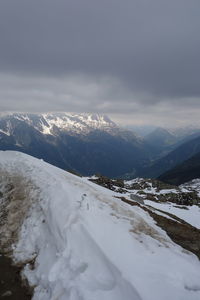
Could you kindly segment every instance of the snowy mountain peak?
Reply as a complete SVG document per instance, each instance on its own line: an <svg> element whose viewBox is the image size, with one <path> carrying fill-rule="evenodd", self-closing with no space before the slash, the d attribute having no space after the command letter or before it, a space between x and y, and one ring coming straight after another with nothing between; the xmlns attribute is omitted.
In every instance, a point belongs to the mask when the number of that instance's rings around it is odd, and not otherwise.
<svg viewBox="0 0 200 300"><path fill-rule="evenodd" d="M104 115L94 114L77 114L59 113L55 114L49 113L47 114L41 114L42 118L46 121L46 124L43 124L43 133L48 133L54 126L60 129L61 130L67 130L77 132L75 133L82 132L88 132L92 130L98 129L105 130L105 131L116 127L115 123L111 121L108 117Z"/></svg>
<svg viewBox="0 0 200 300"><path fill-rule="evenodd" d="M39 131L44 134L54 135L57 130L62 130L77 134L82 133L82 134L87 133L93 130L97 130L110 131L117 128L116 124L112 121L105 115L95 114L86 114L80 113L82 114L62 113L52 113L34 114L14 113L12 114L4 115L0 120L1 124L0 128L1 132L10 135L11 127L10 125L12 120L22 121L33 127Z"/></svg>

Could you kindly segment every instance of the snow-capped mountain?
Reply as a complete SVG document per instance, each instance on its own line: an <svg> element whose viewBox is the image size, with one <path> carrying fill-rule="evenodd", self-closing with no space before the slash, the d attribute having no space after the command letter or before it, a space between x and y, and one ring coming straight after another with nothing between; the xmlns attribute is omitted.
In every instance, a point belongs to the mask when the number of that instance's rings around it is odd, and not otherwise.
<svg viewBox="0 0 200 300"><path fill-rule="evenodd" d="M84 175L90 175L98 173L111 177L121 177L132 178L136 176L147 177L157 177L165 171L172 167L188 158L194 153L190 150L191 146L196 152L197 148L193 142L194 138L189 142L183 144L181 149L177 141L176 137L163 129L158 129L143 140L130 131L119 127L105 115L93 114L46 113L44 114L25 114L15 113L0 116L0 150L15 150L23 152L44 160L66 170L73 170ZM182 153L177 154L180 148ZM178 148L173 151L174 146ZM157 159L161 156L160 160Z"/></svg>
<svg viewBox="0 0 200 300"><path fill-rule="evenodd" d="M8 135L12 135L12 121L17 120L22 121L29 125L33 127L41 133L47 135L55 135L59 131L65 131L69 133L76 134L87 134L91 131L96 130L100 130L110 132L117 130L117 125L106 116L97 114L80 114L58 113L31 114L18 114L14 113L6 115L1 118L1 127L0 131Z"/></svg>
<svg viewBox="0 0 200 300"><path fill-rule="evenodd" d="M15 114L3 115L0 119L0 150L15 150L27 153L38 158L41 158L48 162L66 170L74 170L84 175L91 175L96 173L100 173L109 176L120 176L128 172L134 173L141 163L148 159L149 153L145 148L143 142L132 133L119 127L106 116L95 114L70 114L64 113L50 114Z"/></svg>
<svg viewBox="0 0 200 300"><path fill-rule="evenodd" d="M163 226L163 218L170 227L181 229L180 233L188 230L190 239L192 231L194 235L199 236L199 230L173 216L155 209L145 204L140 204L129 197L128 193L124 196L118 192L106 189L90 181L86 178L80 178L32 157L15 151L0 152L1 196L0 207L1 221L0 226L1 242L1 251L10 252L15 262L23 267L23 275L34 289L33 300L103 300L161 300L176 299L187 300L200 300L200 263L198 257L184 249L172 240L166 232ZM200 214L197 208L196 213Z"/></svg>

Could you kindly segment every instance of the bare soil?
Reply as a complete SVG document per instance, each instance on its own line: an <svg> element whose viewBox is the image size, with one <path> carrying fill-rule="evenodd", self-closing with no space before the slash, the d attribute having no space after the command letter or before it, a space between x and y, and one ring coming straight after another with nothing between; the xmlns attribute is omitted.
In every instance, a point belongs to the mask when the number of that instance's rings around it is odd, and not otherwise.
<svg viewBox="0 0 200 300"><path fill-rule="evenodd" d="M21 269L22 268L13 265L11 259L1 254L0 259L0 299L17 300L30 300L32 297L32 290L27 286L25 281L22 281L22 279L20 275Z"/></svg>

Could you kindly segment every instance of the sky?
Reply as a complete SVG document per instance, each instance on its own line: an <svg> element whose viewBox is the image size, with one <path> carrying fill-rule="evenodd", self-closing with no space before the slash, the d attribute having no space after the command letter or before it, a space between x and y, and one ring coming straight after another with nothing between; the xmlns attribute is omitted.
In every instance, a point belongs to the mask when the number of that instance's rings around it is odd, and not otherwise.
<svg viewBox="0 0 200 300"><path fill-rule="evenodd" d="M116 121L123 124L153 124L171 127L192 124L199 124L200 104L200 0L0 0L0 111L37 112L57 111L78 112L94 112L106 114Z"/></svg>

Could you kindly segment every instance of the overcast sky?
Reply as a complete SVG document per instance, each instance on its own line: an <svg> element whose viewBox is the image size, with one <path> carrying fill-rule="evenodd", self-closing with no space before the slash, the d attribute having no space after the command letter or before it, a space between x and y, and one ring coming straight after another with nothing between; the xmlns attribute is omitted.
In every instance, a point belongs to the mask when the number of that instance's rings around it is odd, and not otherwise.
<svg viewBox="0 0 200 300"><path fill-rule="evenodd" d="M91 112L105 113L109 115L116 121L127 123L170 125L171 126L198 123L200 114L200 0L0 0L0 111L20 111L41 112L46 111Z"/></svg>

